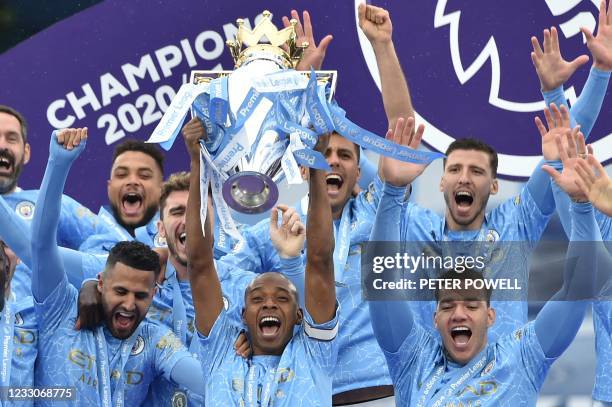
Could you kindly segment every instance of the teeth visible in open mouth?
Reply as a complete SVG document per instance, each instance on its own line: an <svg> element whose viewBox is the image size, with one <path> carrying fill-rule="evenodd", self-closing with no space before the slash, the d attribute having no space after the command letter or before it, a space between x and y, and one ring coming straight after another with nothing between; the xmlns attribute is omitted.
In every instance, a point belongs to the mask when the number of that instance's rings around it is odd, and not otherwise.
<svg viewBox="0 0 612 407"><path fill-rule="evenodd" d="M133 316L133 314L129 313L119 312L118 314L123 317L126 318L132 318Z"/></svg>
<svg viewBox="0 0 612 407"><path fill-rule="evenodd" d="M343 182L343 181L342 177L336 174L330 174L326 176L326 181L328 185L334 185L339 187L342 186Z"/></svg>
<svg viewBox="0 0 612 407"><path fill-rule="evenodd" d="M472 331L467 327L463 326L459 326L451 329L451 332L454 333L469 333Z"/></svg>
<svg viewBox="0 0 612 407"><path fill-rule="evenodd" d="M472 197L471 193L467 191L460 191L455 195L459 196L463 196Z"/></svg>
<svg viewBox="0 0 612 407"><path fill-rule="evenodd" d="M264 323L272 322L270 323L280 323L280 321L277 317L273 317L271 316L269 317L264 317L261 321L262 325Z"/></svg>
<svg viewBox="0 0 612 407"><path fill-rule="evenodd" d="M187 233L183 232L179 235L179 240L181 244L184 244L186 240L186 234Z"/></svg>
<svg viewBox="0 0 612 407"><path fill-rule="evenodd" d="M9 168L10 168L10 164L11 165L9 160L5 158L0 158L0 167Z"/></svg>

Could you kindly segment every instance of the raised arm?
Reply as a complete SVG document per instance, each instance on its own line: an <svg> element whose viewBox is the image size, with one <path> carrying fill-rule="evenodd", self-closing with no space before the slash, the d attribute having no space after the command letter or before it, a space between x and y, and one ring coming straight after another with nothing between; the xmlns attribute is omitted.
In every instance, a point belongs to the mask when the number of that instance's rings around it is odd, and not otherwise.
<svg viewBox="0 0 612 407"><path fill-rule="evenodd" d="M203 131L199 119L194 118L183 128L182 132L191 161L190 183L186 216L186 232L187 236L186 247L193 300L196 317L196 324L198 331L207 337L223 308L222 292L220 282L215 268L213 252L212 211L208 211L205 224L206 236L203 235L200 213L201 200L200 181L200 137Z"/></svg>
<svg viewBox="0 0 612 407"><path fill-rule="evenodd" d="M383 175L386 179L370 238L370 242L400 242L400 223L405 190L404 180L401 173L396 170L393 164L394 159L381 156ZM387 352L395 353L412 330L413 318L408 302L396 301L368 301L373 331L381 348ZM389 131L386 138L398 144L408 145L413 128L414 121L410 118L406 126L402 117L396 124L394 131ZM420 126L415 135L415 143L417 147L423 132L424 128ZM401 324L396 323L401 320Z"/></svg>
<svg viewBox="0 0 612 407"><path fill-rule="evenodd" d="M564 282L562 287L544 307L537 316L535 326L538 339L547 357L557 357L569 346L579 328L591 298L595 297L595 283L598 269L604 270L602 263L609 256L603 244L601 234L594 216L592 205L586 201L586 197L575 184L576 174L572 169L576 167L574 161L583 159L578 157L577 149L585 149L581 154L586 154L584 139L579 135L567 133L565 137L567 141L567 149L558 136L556 139L564 166L564 173L560 174L551 168L547 168L557 183L573 201L570 211L571 232L564 273Z"/></svg>
<svg viewBox="0 0 612 407"><path fill-rule="evenodd" d="M316 324L323 324L333 319L336 311L336 300L333 255L334 249L334 238L332 214L327 191L325 171L310 168L309 191L309 201L306 233L307 247L307 253L305 283L305 305L308 312ZM329 140L329 135L321 135L316 147L317 151L324 152Z"/></svg>
<svg viewBox="0 0 612 407"><path fill-rule="evenodd" d="M73 162L79 155L84 148L88 129L68 129L53 133L51 137L49 158L36 204L36 209L32 224L31 252L32 256L32 292L36 301L43 302L48 296L61 282L65 275L64 266L57 243L57 231L61 209L61 199L63 190L68 173Z"/></svg>
<svg viewBox="0 0 612 407"><path fill-rule="evenodd" d="M563 287L546 304L539 313L535 321L535 332L546 356L552 358L560 356L570 344L574 338L582 322L587 309L590 305L589 299L595 296L594 286L598 268L602 266L603 256L607 254L602 246L594 244L602 239L594 215L591 203L572 203L571 209L572 225L572 231L566 259Z"/></svg>
<svg viewBox="0 0 612 407"><path fill-rule="evenodd" d="M392 23L388 11L382 8L361 3L358 9L359 26L372 45L375 55L380 77L383 102L388 121L388 129L394 129L397 120L401 117L406 119L410 117L414 118L414 112L407 83L392 41Z"/></svg>

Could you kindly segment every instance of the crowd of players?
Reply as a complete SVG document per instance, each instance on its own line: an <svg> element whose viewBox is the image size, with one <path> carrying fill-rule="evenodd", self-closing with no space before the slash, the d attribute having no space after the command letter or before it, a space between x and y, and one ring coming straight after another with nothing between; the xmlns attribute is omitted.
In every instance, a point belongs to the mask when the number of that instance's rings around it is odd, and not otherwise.
<svg viewBox="0 0 612 407"><path fill-rule="evenodd" d="M593 398L600 404L612 403L612 307L610 301L567 301L573 291L589 294L584 298L610 298L609 281L600 282L612 268L612 257L603 244L612 237L612 182L585 142L599 113L612 69L612 6L601 5L596 37L584 30L594 65L578 101L568 109L562 84L590 58L584 55L568 63L561 56L556 29L545 30L542 46L534 36L532 57L546 103L546 124L536 118L544 158L517 197L486 213L487 199L498 191L496 151L475 138L455 140L447 150L440 187L447 205L443 217L410 201L410 186L426 167L381 156L377 175L360 169L360 148L337 134L320 135L316 149L325 155L332 172L304 168L310 193L294 207L279 203L268 220L241 229L243 240L221 248L214 239L218 232L211 198L204 226L200 220L200 139L206 136L200 120L193 119L181 130L190 158L190 172L172 173L164 183L163 154L153 145L128 140L115 148L108 185L109 204L96 214L62 193L71 167L86 145L87 129L66 129L52 133L46 170L39 191L18 188L19 175L31 157L25 119L11 107L0 106L0 281L4 284L0 333L2 337L0 383L3 405L55 405L62 396L79 405L327 406L331 405L418 406L534 405L549 368L571 343L587 310L592 307L596 337L597 372ZM370 240L398 242L511 241L527 242L527 258L556 210L570 241L562 288L529 323L525 302L494 302L487 290L439 290L433 302L364 301L362 295L361 246ZM373 47L381 78L383 101L390 128L387 139L417 149L425 128L416 126L409 91L393 46L391 20L385 9L362 5L358 23ZM329 35L316 45L308 12L304 12L297 34L310 43L301 65L320 67L331 39ZM483 279L479 272L447 270L443 278ZM369 187L357 193L359 177L368 177Z"/></svg>

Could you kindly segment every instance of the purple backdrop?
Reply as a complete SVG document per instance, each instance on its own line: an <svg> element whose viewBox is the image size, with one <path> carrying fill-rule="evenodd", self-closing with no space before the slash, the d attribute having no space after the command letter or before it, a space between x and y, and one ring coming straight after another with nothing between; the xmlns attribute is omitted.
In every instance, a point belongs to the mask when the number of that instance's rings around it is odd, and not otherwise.
<svg viewBox="0 0 612 407"><path fill-rule="evenodd" d="M113 144L126 137L147 139L173 94L193 69L232 68L232 62L224 43L235 31L235 18L247 18L252 26L264 6L257 2L107 0L47 29L0 56L0 103L10 105L21 111L29 121L33 156L24 173L20 186L35 189L40 181L47 157L49 132L55 127L86 126L91 130L88 148L68 184L67 192L95 210L106 201L105 181L108 177ZM508 157L502 159L502 174L518 178L532 170L527 166L539 152L539 136L533 124L534 109L532 104L540 100L539 85L530 60L530 36L551 25L562 25L560 32L562 50L567 59L588 51L575 27L595 23L598 9L590 0L584 0L574 7L557 8L546 5L559 2L483 2L415 0L410 2L388 1L375 3L390 9L394 26L394 40L411 88L414 104L420 116L430 124L426 133L426 144L442 149L452 137L473 136L487 140ZM303 1L284 2L273 0L264 5L276 16L274 20L280 26L280 17L293 9L310 9L318 38L328 33L335 35L323 68L339 70L337 98L353 121L381 135L387 128L378 90L359 43L354 1L331 2ZM612 101L607 100L590 140L597 142L600 158L607 160L612 157ZM187 168L187 157L180 143L167 156L167 173ZM578 71L566 87L576 85L578 95L587 75L590 64ZM478 58L484 48L487 58Z"/></svg>

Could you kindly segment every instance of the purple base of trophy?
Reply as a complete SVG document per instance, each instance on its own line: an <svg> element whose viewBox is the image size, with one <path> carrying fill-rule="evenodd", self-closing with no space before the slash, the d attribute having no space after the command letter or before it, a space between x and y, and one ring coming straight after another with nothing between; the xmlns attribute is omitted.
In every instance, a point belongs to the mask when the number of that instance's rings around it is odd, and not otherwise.
<svg viewBox="0 0 612 407"><path fill-rule="evenodd" d="M227 204L233 209L241 213L252 214L256 214L264 212L272 208L276 203L278 199L278 188L273 180L269 177L263 174L252 171L242 171L231 176L223 183L223 197Z"/></svg>

